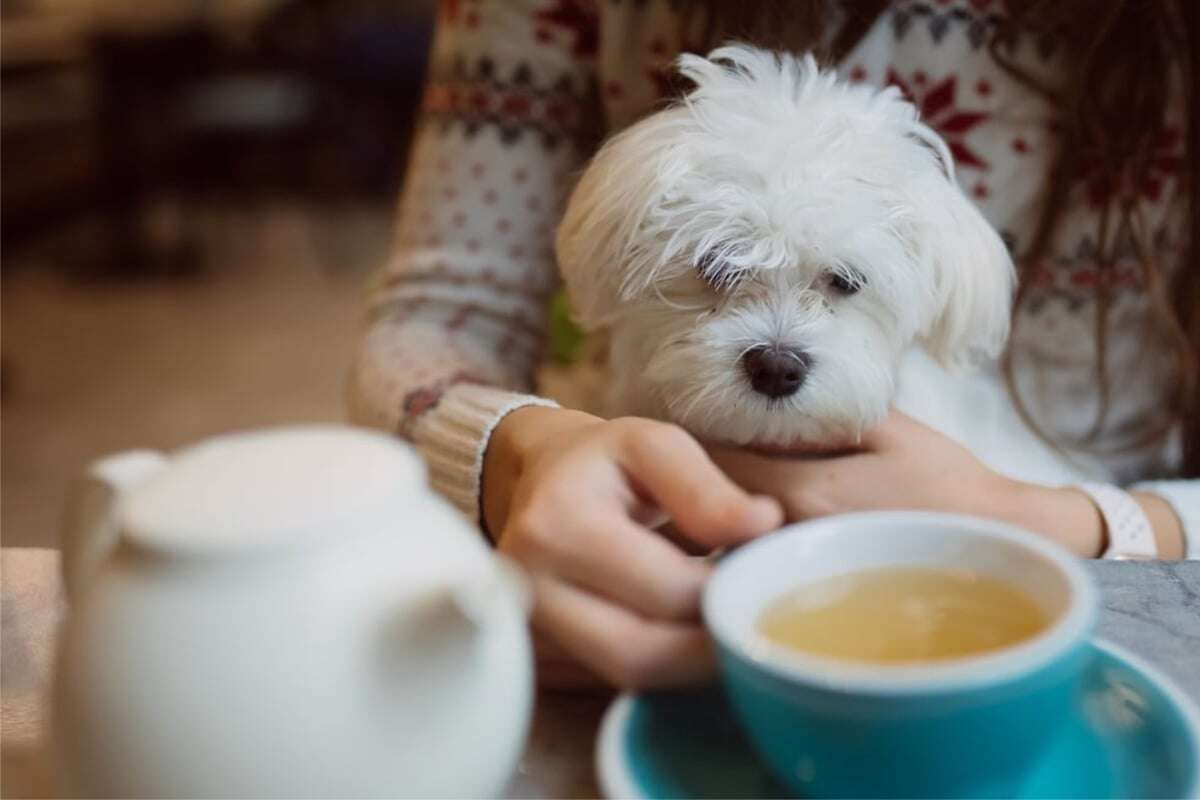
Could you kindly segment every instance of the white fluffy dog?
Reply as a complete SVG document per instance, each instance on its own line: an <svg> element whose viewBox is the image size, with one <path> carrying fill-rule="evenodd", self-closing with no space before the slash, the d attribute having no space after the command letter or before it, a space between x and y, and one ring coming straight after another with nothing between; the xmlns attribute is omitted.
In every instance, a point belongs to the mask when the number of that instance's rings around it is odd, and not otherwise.
<svg viewBox="0 0 1200 800"><path fill-rule="evenodd" d="M578 182L556 237L559 261L577 319L588 331L608 331L612 394L606 412L671 420L704 438L771 450L805 443L837 445L850 443L888 412L904 353L918 343L945 366L998 353L1007 338L1013 280L1012 260L998 236L956 185L949 149L894 87L881 90L842 83L808 57L801 59L744 46L725 46L704 57L683 55L678 67L697 87L684 100L624 130L601 149Z"/></svg>

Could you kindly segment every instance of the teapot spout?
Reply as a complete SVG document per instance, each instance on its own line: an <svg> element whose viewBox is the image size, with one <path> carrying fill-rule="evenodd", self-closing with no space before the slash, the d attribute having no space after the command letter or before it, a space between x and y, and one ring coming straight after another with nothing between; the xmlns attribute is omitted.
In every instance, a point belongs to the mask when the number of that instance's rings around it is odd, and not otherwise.
<svg viewBox="0 0 1200 800"><path fill-rule="evenodd" d="M110 456L93 463L76 483L69 495L61 535L63 581L69 602L75 602L95 571L115 547L119 537L119 528L115 513L117 502L122 493L144 482L163 470L169 462L164 455L156 451L136 450Z"/></svg>

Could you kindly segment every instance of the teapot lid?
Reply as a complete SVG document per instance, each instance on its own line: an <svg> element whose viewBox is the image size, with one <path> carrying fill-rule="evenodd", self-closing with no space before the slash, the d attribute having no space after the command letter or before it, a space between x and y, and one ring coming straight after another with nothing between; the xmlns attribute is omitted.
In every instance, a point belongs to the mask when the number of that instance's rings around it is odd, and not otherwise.
<svg viewBox="0 0 1200 800"><path fill-rule="evenodd" d="M125 539L136 545L179 553L213 554L295 542L323 532L345 535L348 528L376 527L381 516L393 515L427 489L423 463L410 447L393 438L363 429L331 425L279 428L221 436L179 451L161 473L129 491L121 500L119 512Z"/></svg>

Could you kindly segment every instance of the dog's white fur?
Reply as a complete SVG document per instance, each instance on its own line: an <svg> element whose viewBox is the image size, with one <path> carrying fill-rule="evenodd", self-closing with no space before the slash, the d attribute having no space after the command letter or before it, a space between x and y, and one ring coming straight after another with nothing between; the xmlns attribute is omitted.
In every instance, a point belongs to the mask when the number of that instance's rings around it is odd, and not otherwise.
<svg viewBox="0 0 1200 800"><path fill-rule="evenodd" d="M919 343L946 366L997 353L1007 338L1013 280L1012 262L1000 238L956 185L949 149L894 87L880 90L840 82L810 57L798 58L733 44L702 57L683 55L678 67L697 87L682 101L633 125L600 148L572 194L557 236L558 258L577 319L586 330L608 329L613 387L608 411L670 420L707 439L766 447L851 441L886 414L894 394L898 366L906 350ZM762 345L803 349L813 360L806 380L795 396L772 399L753 391L739 360L747 350ZM848 296L830 284L834 274L863 286Z"/></svg>

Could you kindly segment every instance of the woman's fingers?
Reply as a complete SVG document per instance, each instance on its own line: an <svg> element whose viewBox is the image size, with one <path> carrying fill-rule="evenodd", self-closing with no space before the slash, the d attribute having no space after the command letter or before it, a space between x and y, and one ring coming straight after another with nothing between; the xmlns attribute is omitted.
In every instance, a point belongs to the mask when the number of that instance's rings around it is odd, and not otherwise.
<svg viewBox="0 0 1200 800"><path fill-rule="evenodd" d="M534 626L546 633L589 668L610 682L622 688L644 688L698 683L710 678L715 668L709 637L699 625L652 621L545 573L532 576L534 596Z"/></svg>
<svg viewBox="0 0 1200 800"><path fill-rule="evenodd" d="M697 619L701 591L711 568L702 561L686 555L667 539L617 514L580 516L577 530L558 553L552 545L546 555L551 570L576 584L649 617L667 620Z"/></svg>
<svg viewBox="0 0 1200 800"><path fill-rule="evenodd" d="M678 427L664 424L634 426L622 441L617 453L617 460L639 487L668 513L680 531L697 542L713 547L739 543L777 527L783 520L782 510L776 501L768 497L753 497L734 483L715 465L701 446L688 434Z"/></svg>

